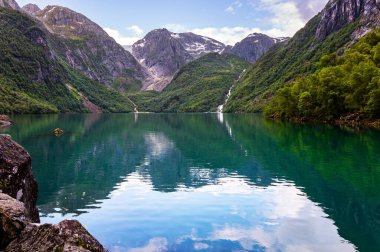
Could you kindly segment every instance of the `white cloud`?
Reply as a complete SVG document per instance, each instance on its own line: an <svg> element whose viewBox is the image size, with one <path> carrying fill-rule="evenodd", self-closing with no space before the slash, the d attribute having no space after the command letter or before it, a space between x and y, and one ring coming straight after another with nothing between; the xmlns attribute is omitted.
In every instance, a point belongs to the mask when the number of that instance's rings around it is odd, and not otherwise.
<svg viewBox="0 0 380 252"><path fill-rule="evenodd" d="M134 25L126 28L127 30L132 32L135 35L140 35L144 34L144 30L139 27L140 26Z"/></svg>
<svg viewBox="0 0 380 252"><path fill-rule="evenodd" d="M146 246L139 248L137 248L129 249L128 252L156 252L167 251L168 241L166 238L157 237L149 240L148 244Z"/></svg>
<svg viewBox="0 0 380 252"><path fill-rule="evenodd" d="M189 31L185 26L180 24L176 24L172 23L173 24L167 24L162 27L165 28L172 32L178 33L183 32Z"/></svg>
<svg viewBox="0 0 380 252"><path fill-rule="evenodd" d="M243 2L242 4L241 0L237 0L235 1L225 9L226 12L230 14L235 14L237 10L238 9L239 9L243 6Z"/></svg>
<svg viewBox="0 0 380 252"><path fill-rule="evenodd" d="M295 0L295 2L302 16L304 21L306 21L313 17L315 15L324 8L324 7L328 1L329 0Z"/></svg>
<svg viewBox="0 0 380 252"><path fill-rule="evenodd" d="M220 28L210 27L206 27L204 28L196 28L191 30L193 33L212 38L229 45L233 45L246 37L250 34L254 32L260 32L260 29L256 28L242 27L224 27Z"/></svg>
<svg viewBox="0 0 380 252"><path fill-rule="evenodd" d="M304 26L306 22L320 11L324 7L328 0L236 0L224 10L228 13L233 15L240 9L244 7L249 7L266 14L264 18L252 22L252 27L245 26L205 27L201 27L189 28L184 25L172 23L162 26L175 33L186 32L191 32L212 38L229 45L235 44L254 32L261 33L274 37L291 37ZM123 35L117 30L109 28L105 28L106 32L120 44L125 45L131 45L143 37L144 30L136 25L125 28L131 33L130 36ZM266 29L261 27L267 27Z"/></svg>
<svg viewBox="0 0 380 252"><path fill-rule="evenodd" d="M291 37L299 30L304 27L307 21L319 12L324 7L328 0L236 0L229 6L225 10L227 13L234 14L243 6L253 8L257 11L265 13L265 18L262 18L256 21L256 25L252 22L252 27L243 26L227 27L202 27L187 29L184 25L178 24L170 24L165 27L174 32L185 32L189 31L194 33L212 38L229 45L233 45L254 32L261 33L274 37ZM265 29L260 25L270 28Z"/></svg>
<svg viewBox="0 0 380 252"><path fill-rule="evenodd" d="M119 31L114 29L105 27L106 28L103 28L108 34L110 36L116 40L116 42L120 44L121 45L131 45L133 44L140 39L141 39L141 36L135 36L137 35L130 36L126 36L122 35Z"/></svg>

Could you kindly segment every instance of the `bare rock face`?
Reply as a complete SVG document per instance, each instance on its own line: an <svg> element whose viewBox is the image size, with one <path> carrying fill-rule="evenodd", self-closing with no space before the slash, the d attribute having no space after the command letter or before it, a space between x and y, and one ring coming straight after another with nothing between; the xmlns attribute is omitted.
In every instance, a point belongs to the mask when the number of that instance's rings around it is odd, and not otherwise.
<svg viewBox="0 0 380 252"><path fill-rule="evenodd" d="M0 192L0 251L2 251L10 242L18 237L21 232L25 227L25 221L27 221L25 216L26 210L24 204L9 196Z"/></svg>
<svg viewBox="0 0 380 252"><path fill-rule="evenodd" d="M26 210L26 218L33 222L39 222L39 214L36 205L38 186L32 174L31 165L31 159L28 153L18 144L11 140L11 137L6 135L0 135L0 191L24 203Z"/></svg>
<svg viewBox="0 0 380 252"><path fill-rule="evenodd" d="M24 6L23 5L22 10L32 15L34 15L38 12L42 10L36 5L34 4L28 4Z"/></svg>
<svg viewBox="0 0 380 252"><path fill-rule="evenodd" d="M35 17L43 23L49 31L59 37L64 46L55 48L56 53L74 68L85 74L90 78L111 87L117 82L120 91L128 91L128 84L138 83L145 79L148 75L143 67L139 64L135 58L112 38L98 25L83 15L67 8L59 6L48 6L41 11L35 12Z"/></svg>
<svg viewBox="0 0 380 252"><path fill-rule="evenodd" d="M229 53L237 56L251 63L254 63L270 50L275 44L289 40L286 38L272 38L264 34L257 33L253 33L231 48L227 48L224 53Z"/></svg>
<svg viewBox="0 0 380 252"><path fill-rule="evenodd" d="M16 10L20 10L20 8L16 1L14 0L0 0L0 7L10 8Z"/></svg>
<svg viewBox="0 0 380 252"><path fill-rule="evenodd" d="M151 80L146 81L142 89L161 91L169 83L175 72L181 68L185 64L191 61L193 58L185 49L181 43L173 36L172 33L165 29L158 29L150 32L142 39L135 43L132 48L133 54L146 69L150 72Z"/></svg>
<svg viewBox="0 0 380 252"><path fill-rule="evenodd" d="M350 23L354 22L360 18L361 25L361 29L365 30L365 26L371 26L375 24L380 24L380 0L330 0L321 14L321 20L316 33L316 38L320 41L324 40L327 36L340 29L344 26Z"/></svg>
<svg viewBox="0 0 380 252"><path fill-rule="evenodd" d="M83 252L87 251L96 252L101 252L106 251L100 243L90 235L87 231L78 221L72 220L65 220L56 225L47 224L41 225L29 224L22 232L19 237L9 244L5 250L7 252L18 252L41 251L79 251Z"/></svg>

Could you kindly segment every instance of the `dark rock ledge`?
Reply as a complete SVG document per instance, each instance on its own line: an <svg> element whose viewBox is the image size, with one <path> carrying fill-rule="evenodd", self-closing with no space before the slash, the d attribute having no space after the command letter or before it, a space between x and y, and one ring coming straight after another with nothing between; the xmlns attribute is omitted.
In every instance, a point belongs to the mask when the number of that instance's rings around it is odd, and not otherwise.
<svg viewBox="0 0 380 252"><path fill-rule="evenodd" d="M31 165L31 159L28 153L19 145L13 141L9 135L0 135L0 251L11 252L36 251L78 251L83 252L87 251L100 252L106 251L100 243L93 237L88 232L78 221L70 220L63 221L56 225L49 224L39 225L38 209L36 207L37 193L38 189L37 184L32 174Z"/></svg>

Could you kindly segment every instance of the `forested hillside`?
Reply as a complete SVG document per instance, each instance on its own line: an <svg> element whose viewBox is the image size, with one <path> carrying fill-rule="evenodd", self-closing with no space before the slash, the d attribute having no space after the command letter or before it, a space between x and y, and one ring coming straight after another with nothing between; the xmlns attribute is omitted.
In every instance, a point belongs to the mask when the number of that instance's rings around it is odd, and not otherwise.
<svg viewBox="0 0 380 252"><path fill-rule="evenodd" d="M103 111L114 112L127 112L133 110L133 105L125 96L90 79L72 68L55 54L52 48L59 46L60 41L44 29L42 25L25 14L8 8L0 8L0 56L0 101L0 113L42 113L65 112L87 112L92 105Z"/></svg>
<svg viewBox="0 0 380 252"><path fill-rule="evenodd" d="M229 89L234 83L242 72L249 64L236 56L228 55L221 55L216 53L212 53L204 56L186 65L177 73L172 81L161 93L153 92L147 92L131 95L131 99L138 105L139 111L160 112L215 112L218 106L223 103Z"/></svg>
<svg viewBox="0 0 380 252"><path fill-rule="evenodd" d="M334 52L343 47L346 43L350 41L350 36L357 26L357 23L353 23L334 33L321 42L314 36L321 19L320 15L315 17L286 44L280 44L275 46L262 58L254 65L250 67L234 89L230 100L225 109L226 112L259 112L273 95L277 89L281 87L287 82L292 80L298 76L315 71L315 64L323 55Z"/></svg>
<svg viewBox="0 0 380 252"><path fill-rule="evenodd" d="M337 53L328 54L322 57L317 65L317 72L297 79L283 88L279 89L265 111L268 116L287 118L305 118L323 120L329 120L338 118L345 115L360 113L363 118L379 118L380 114L380 31L374 31L367 35L354 45L348 50L341 54Z"/></svg>

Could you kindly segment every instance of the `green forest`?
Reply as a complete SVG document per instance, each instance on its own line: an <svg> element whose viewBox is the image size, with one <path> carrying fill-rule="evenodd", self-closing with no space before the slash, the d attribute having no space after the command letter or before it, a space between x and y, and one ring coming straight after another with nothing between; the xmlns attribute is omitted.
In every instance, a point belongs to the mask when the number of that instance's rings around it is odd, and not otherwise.
<svg viewBox="0 0 380 252"><path fill-rule="evenodd" d="M265 109L266 115L278 118L310 118L320 120L330 120L339 118L341 116L357 113L363 114L365 118L379 118L380 106L380 31L373 31L364 37L349 49L340 55L337 53L328 54L322 57L317 64L317 68L316 72L299 78L282 88L278 90L270 103Z"/></svg>

